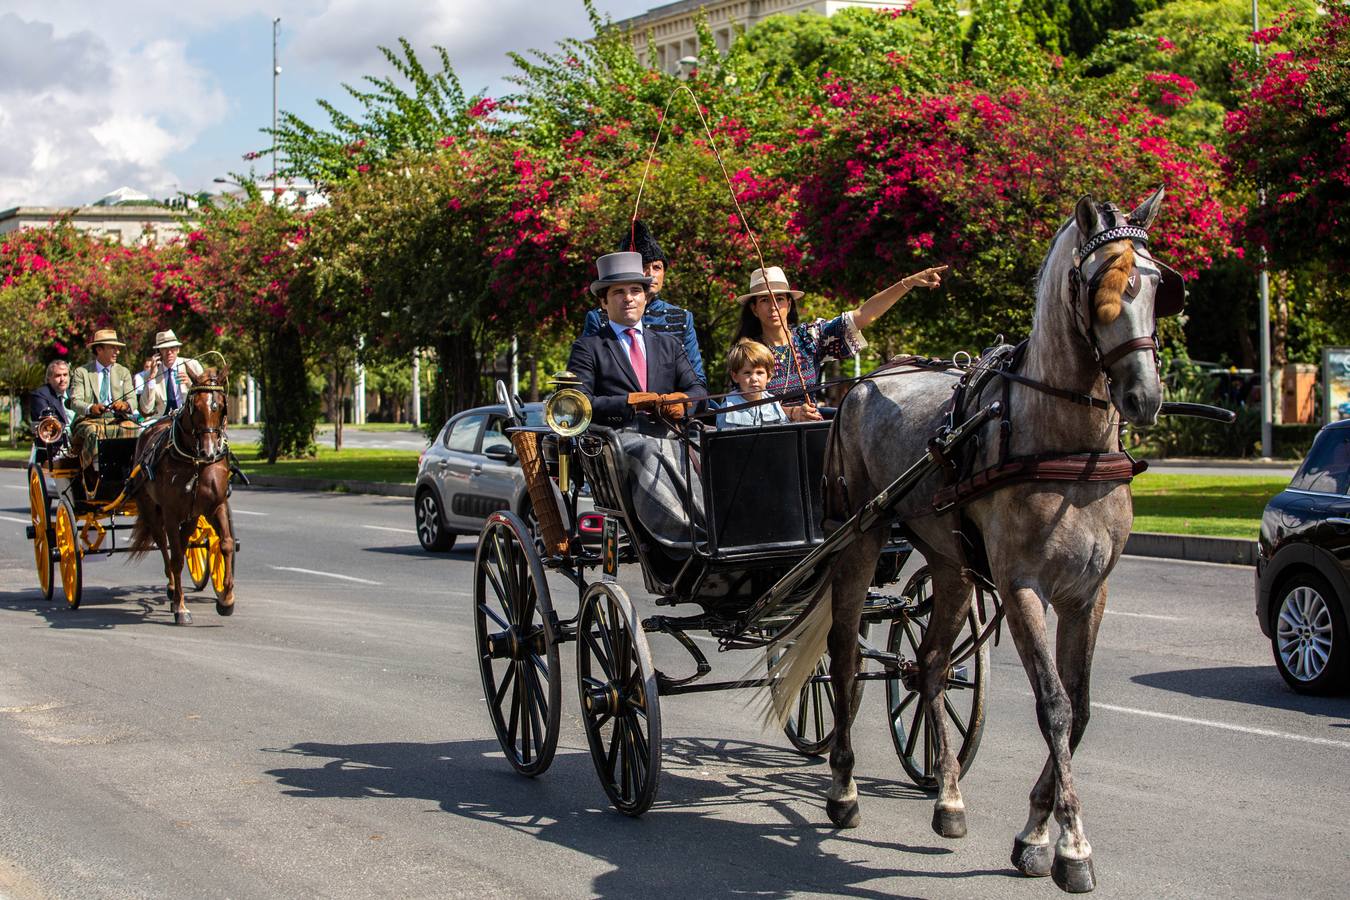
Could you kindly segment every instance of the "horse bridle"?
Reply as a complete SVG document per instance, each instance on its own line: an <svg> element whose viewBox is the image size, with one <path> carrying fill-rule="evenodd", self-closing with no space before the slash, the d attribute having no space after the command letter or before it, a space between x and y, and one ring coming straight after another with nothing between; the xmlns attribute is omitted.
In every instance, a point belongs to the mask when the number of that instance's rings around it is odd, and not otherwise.
<svg viewBox="0 0 1350 900"><path fill-rule="evenodd" d="M1091 308L1092 299L1103 277L1112 267L1121 254L1112 254L1100 260L1090 273L1083 270L1097 250L1111 243L1123 240L1132 240L1136 251L1136 263L1128 277L1132 295L1144 277L1141 268L1148 273L1157 273L1161 285L1161 271L1152 266L1139 266L1140 258L1153 262L1147 253L1149 234L1144 227L1131 223L1108 228L1094 235L1076 249L1070 276L1073 292L1071 303L1079 333L1086 341L1094 359L1109 380L1111 366L1129 354L1146 350L1152 353L1156 365L1158 357L1158 347L1155 312L1155 327L1150 334L1130 338L1108 351L1103 351L1094 323L1096 311ZM1109 214L1119 211L1109 202L1103 209Z"/></svg>
<svg viewBox="0 0 1350 900"><path fill-rule="evenodd" d="M192 433L195 437L194 453L189 453L183 450L179 443L178 436L182 418L186 417L191 420L191 403L187 402L193 394L206 392L224 394L226 389L223 385L207 384L190 386L186 392L185 401L175 413L170 431L171 446L176 454L198 466L209 465L227 457L229 453L228 442L225 436L223 427L217 428L197 427L194 421ZM214 434L218 437L218 448L214 454L206 455L201 453L202 438Z"/></svg>

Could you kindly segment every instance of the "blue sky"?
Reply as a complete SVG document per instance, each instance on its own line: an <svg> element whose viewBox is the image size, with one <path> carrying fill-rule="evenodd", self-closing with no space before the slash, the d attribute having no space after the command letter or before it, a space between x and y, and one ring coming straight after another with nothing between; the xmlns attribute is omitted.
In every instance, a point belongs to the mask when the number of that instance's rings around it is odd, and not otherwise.
<svg viewBox="0 0 1350 900"><path fill-rule="evenodd" d="M280 106L318 125L326 120L313 100L345 101L340 83L387 71L376 47L407 37L423 52L436 43L446 46L468 92L501 93L510 67L507 50L551 49L557 40L590 35L581 0L298 0L289 2L258 0L0 0L0 210L19 205L62 205L88 202L125 185L158 197L214 187L212 178L249 169L241 155L267 144L259 130L271 122L271 19L280 16ZM596 0L597 9L619 20L642 12L660 0Z"/></svg>

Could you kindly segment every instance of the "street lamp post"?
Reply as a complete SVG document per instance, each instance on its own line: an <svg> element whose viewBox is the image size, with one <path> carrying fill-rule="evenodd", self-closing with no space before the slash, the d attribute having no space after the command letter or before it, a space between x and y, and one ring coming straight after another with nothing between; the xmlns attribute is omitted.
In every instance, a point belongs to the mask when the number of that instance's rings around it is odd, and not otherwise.
<svg viewBox="0 0 1350 900"><path fill-rule="evenodd" d="M1262 408L1261 443L1261 457L1270 458L1273 452L1272 441L1273 403L1270 334L1268 262L1267 249L1263 243L1260 249L1260 268L1258 278L1259 308L1258 312ZM1259 31L1259 19L1258 0L1252 0L1252 33ZM1258 188L1258 206L1265 206L1265 187ZM1260 43L1253 41L1254 55L1260 60Z"/></svg>
<svg viewBox="0 0 1350 900"><path fill-rule="evenodd" d="M278 79L282 69L278 64L278 38L280 17L275 17L273 23L272 96L272 203L276 204L277 190L277 170L276 135L278 112Z"/></svg>

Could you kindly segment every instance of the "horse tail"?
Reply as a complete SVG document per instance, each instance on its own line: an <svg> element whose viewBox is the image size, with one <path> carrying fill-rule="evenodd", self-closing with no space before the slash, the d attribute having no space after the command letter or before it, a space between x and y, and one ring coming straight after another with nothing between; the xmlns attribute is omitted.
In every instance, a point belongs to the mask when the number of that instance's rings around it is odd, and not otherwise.
<svg viewBox="0 0 1350 900"><path fill-rule="evenodd" d="M800 693L815 672L817 664L826 653L829 634L833 623L832 599L833 565L826 562L827 569L811 598L808 612L766 647L766 653L772 661L768 669L768 684L754 692L749 704L759 708L761 723L768 727L782 727L797 708ZM751 672L747 672L745 678L756 677ZM780 654L777 659L772 659L775 652ZM760 671L757 664L752 672Z"/></svg>
<svg viewBox="0 0 1350 900"><path fill-rule="evenodd" d="M149 551L157 547L156 537L144 509L140 509L132 529L127 561L132 562L144 557Z"/></svg>

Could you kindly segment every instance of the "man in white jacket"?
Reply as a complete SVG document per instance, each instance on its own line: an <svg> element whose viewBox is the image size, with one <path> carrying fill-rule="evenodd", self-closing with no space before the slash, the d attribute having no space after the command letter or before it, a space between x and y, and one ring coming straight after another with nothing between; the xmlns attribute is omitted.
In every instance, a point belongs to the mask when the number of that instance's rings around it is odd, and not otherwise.
<svg viewBox="0 0 1350 900"><path fill-rule="evenodd" d="M139 407L143 416L156 418L171 413L184 403L191 382L188 372L199 377L203 371L202 367L195 359L179 356L181 344L172 330L157 332L154 346L157 356L139 394Z"/></svg>

